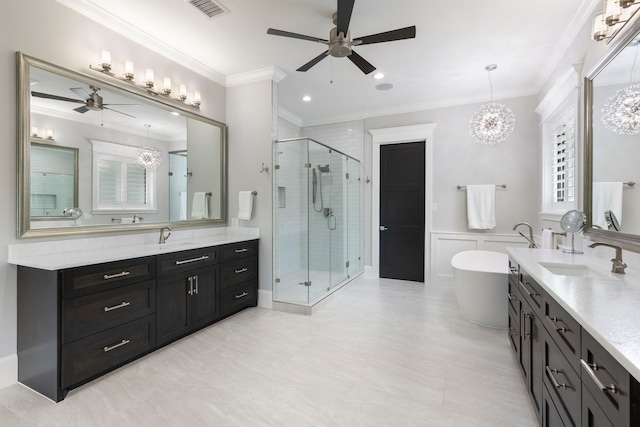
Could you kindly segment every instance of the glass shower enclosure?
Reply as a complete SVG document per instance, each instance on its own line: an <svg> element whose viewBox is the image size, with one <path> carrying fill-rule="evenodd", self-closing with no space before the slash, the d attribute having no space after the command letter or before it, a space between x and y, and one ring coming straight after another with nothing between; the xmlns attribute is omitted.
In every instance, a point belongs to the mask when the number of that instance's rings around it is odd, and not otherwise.
<svg viewBox="0 0 640 427"><path fill-rule="evenodd" d="M274 145L274 277L274 301L311 305L363 272L364 268L362 253L363 242L362 233L361 167L359 161L334 149L308 138L277 140Z"/></svg>

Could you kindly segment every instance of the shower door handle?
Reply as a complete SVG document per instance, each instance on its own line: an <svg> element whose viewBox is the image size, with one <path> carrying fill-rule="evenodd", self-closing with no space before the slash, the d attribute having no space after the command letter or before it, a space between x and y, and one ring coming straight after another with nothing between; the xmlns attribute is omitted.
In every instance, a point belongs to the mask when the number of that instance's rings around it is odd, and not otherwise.
<svg viewBox="0 0 640 427"><path fill-rule="evenodd" d="M337 228L337 218L335 214L329 214L327 217L327 222L329 230L336 230ZM333 227L331 224L331 220L333 217Z"/></svg>
<svg viewBox="0 0 640 427"><path fill-rule="evenodd" d="M389 229L386 226L382 225L380 227L379 225L379 230L382 231L386 231Z"/></svg>

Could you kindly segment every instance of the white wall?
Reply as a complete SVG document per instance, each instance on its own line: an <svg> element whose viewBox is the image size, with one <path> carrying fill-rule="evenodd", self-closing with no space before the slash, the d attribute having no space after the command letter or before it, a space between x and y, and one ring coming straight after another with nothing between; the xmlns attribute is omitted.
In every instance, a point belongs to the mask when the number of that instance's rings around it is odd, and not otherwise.
<svg viewBox="0 0 640 427"><path fill-rule="evenodd" d="M16 236L16 67L15 52L19 51L81 73L95 75L94 71L87 69L90 63L98 64L101 49L111 49L115 67L118 61L133 60L139 71L146 67L153 68L157 76L170 75L174 81L185 84L190 88L198 88L202 94L201 114L222 122L226 121L225 113L226 99L225 88L177 63L170 60L83 17L54 1L21 0L3 2L0 29L0 142L3 154L0 158L0 211L0 319L0 384L8 376L3 376L3 367L11 363L6 361L16 357L16 267L6 264L8 244L20 243Z"/></svg>

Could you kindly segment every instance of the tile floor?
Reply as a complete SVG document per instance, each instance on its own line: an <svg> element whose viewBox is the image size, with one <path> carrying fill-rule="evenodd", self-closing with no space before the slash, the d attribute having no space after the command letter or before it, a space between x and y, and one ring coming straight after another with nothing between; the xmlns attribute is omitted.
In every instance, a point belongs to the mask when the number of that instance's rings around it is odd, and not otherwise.
<svg viewBox="0 0 640 427"><path fill-rule="evenodd" d="M534 427L537 423L520 374L509 347L505 331L488 329L471 324L458 314L453 290L449 287L391 280L366 279L362 276L331 296L331 300L311 316L297 315L259 308L248 309L191 336L177 342L71 392L64 401L56 404L18 384L0 390L0 426L155 426L341 426L413 426Z"/></svg>

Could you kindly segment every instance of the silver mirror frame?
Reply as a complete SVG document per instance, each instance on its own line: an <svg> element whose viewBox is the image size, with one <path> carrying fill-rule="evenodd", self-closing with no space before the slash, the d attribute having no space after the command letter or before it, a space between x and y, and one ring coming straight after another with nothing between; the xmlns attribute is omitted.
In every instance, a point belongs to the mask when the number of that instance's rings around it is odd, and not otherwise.
<svg viewBox="0 0 640 427"><path fill-rule="evenodd" d="M623 248L636 252L640 252L640 235L619 232L594 228L592 220L593 214L592 210L593 170L593 129L592 125L593 115L593 80L640 32L640 20L636 14L635 19L626 25L623 33L618 35L602 58L597 62L585 76L584 81L584 131L585 141L584 164L584 207L584 211L587 216L587 223L583 234L590 236L591 240L614 242Z"/></svg>
<svg viewBox="0 0 640 427"><path fill-rule="evenodd" d="M199 227L217 224L227 224L227 130L225 124L194 113L181 103L164 97L153 97L143 89L115 79L98 78L70 70L16 51L17 77L17 187L17 238L25 238L70 235L97 233L126 232L154 229L167 226L174 228L185 227ZM30 157L30 116L30 79L29 70L32 66L76 80L106 88L123 95L143 97L146 102L179 111L183 116L207 123L219 128L221 133L221 195L220 218L166 222L141 223L121 225L87 225L31 229L30 208L30 200L26 195L30 190L30 168L28 164Z"/></svg>

